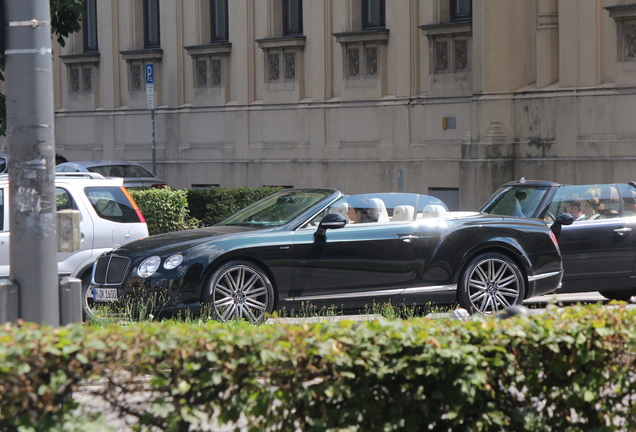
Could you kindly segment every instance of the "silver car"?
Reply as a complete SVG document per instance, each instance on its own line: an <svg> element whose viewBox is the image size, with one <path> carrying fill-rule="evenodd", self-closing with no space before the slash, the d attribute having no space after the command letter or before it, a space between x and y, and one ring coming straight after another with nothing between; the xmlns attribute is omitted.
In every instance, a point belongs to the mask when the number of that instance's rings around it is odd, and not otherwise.
<svg viewBox="0 0 636 432"><path fill-rule="evenodd" d="M140 164L131 161L117 160L87 160L85 161L75 161L62 163L56 166L56 172L94 172L108 178L123 178L123 186L128 188L137 187L165 187L167 184L155 176Z"/></svg>

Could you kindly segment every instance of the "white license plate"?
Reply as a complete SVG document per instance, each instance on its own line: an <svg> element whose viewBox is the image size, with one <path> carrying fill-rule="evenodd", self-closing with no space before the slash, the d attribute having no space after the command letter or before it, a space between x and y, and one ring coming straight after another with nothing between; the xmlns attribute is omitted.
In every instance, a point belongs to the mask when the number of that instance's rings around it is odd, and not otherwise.
<svg viewBox="0 0 636 432"><path fill-rule="evenodd" d="M93 291L93 301L98 302L109 302L117 300L117 289L94 288Z"/></svg>

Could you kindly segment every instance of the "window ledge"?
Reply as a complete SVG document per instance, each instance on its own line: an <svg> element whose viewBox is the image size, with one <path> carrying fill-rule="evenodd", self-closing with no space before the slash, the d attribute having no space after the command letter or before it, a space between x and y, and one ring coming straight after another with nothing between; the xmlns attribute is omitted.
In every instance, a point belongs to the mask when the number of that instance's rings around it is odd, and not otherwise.
<svg viewBox="0 0 636 432"><path fill-rule="evenodd" d="M371 42L382 43L387 43L389 38L389 29L375 29L373 30L368 30L352 32L346 32L334 33L333 35L338 43L345 45L349 43Z"/></svg>
<svg viewBox="0 0 636 432"><path fill-rule="evenodd" d="M59 56L65 65L69 66L75 64L87 64L98 65L100 61L100 53L85 53L81 54L76 54Z"/></svg>
<svg viewBox="0 0 636 432"><path fill-rule="evenodd" d="M209 55L229 55L231 52L231 42L218 42L216 43L201 45L189 46L183 47L187 52L189 56L193 57Z"/></svg>
<svg viewBox="0 0 636 432"><path fill-rule="evenodd" d="M125 61L129 62L135 60L161 60L163 56L163 49L144 49L140 50L120 51L120 53Z"/></svg>
<svg viewBox="0 0 636 432"><path fill-rule="evenodd" d="M306 42L306 36L289 36L285 37L281 37L260 39L255 40L258 44L260 49L265 50L283 48L289 48L304 49Z"/></svg>
<svg viewBox="0 0 636 432"><path fill-rule="evenodd" d="M429 38L434 38L435 36L448 35L468 35L472 34L472 21L463 21L459 22L449 22L426 25L419 26L423 33Z"/></svg>
<svg viewBox="0 0 636 432"><path fill-rule="evenodd" d="M636 18L636 3L632 3L632 4L612 6L604 7L604 9L608 11L610 17L617 21L622 21L626 19L631 19Z"/></svg>

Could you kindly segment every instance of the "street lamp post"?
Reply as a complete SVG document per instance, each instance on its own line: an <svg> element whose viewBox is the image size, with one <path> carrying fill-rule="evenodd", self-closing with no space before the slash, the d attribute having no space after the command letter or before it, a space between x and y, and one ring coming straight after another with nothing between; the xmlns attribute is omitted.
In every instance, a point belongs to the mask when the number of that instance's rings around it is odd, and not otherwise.
<svg viewBox="0 0 636 432"><path fill-rule="evenodd" d="M4 6L6 31L5 71L7 112L7 136L9 160L10 230L10 278L19 288L19 317L27 321L59 326L60 317L57 265L56 205L54 180L55 154L50 8L49 0L21 0L17 1L6 1Z"/></svg>

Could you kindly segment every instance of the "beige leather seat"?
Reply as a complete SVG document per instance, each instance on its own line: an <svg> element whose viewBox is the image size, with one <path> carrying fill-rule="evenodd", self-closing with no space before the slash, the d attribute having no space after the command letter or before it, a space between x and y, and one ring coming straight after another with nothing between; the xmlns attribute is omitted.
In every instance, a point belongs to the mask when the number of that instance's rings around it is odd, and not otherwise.
<svg viewBox="0 0 636 432"><path fill-rule="evenodd" d="M445 208L443 206L437 205L428 205L424 207L423 212L423 218L433 218L440 217L444 216L447 212Z"/></svg>
<svg viewBox="0 0 636 432"><path fill-rule="evenodd" d="M377 198L372 198L369 200L373 206L370 210L370 216L375 220L377 216L377 222L382 223L389 222L390 220L385 204L381 199Z"/></svg>
<svg viewBox="0 0 636 432"><path fill-rule="evenodd" d="M401 205L395 207L393 214L392 220L393 222L400 221L413 221L413 216L415 211L413 206L407 205Z"/></svg>

